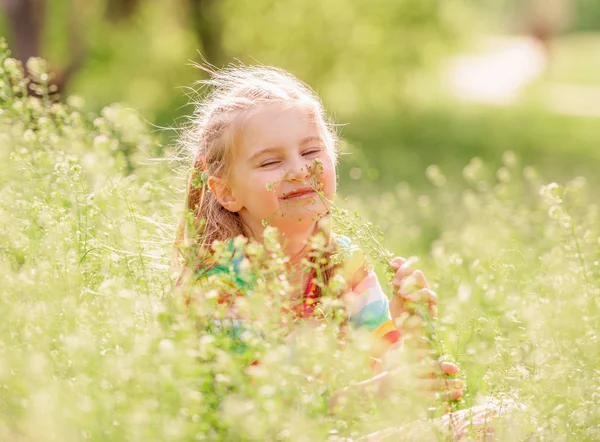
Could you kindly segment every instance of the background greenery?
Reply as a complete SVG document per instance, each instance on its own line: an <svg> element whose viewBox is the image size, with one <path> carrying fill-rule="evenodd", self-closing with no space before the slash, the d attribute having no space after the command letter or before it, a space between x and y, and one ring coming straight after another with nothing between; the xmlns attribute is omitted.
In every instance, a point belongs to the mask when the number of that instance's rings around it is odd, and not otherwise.
<svg viewBox="0 0 600 442"><path fill-rule="evenodd" d="M183 194L182 163L171 158L177 131L191 111L185 89L201 75L187 61L201 61L196 49L217 66L238 58L286 67L316 88L339 123L344 142L340 172L341 190L351 207L383 229L386 247L400 255L416 255L440 297L439 333L444 346L466 373L469 388L460 408L476 405L486 396L516 400L526 408L497 429L499 439L597 440L599 436L598 394L600 210L597 206L600 127L597 117L568 115L547 105L545 98L555 83L598 86L598 5L582 0L571 24L556 36L550 70L530 84L519 101L508 107L469 103L448 93L440 79L447 59L495 33L517 32L515 2L355 1L240 2L236 1L68 2L48 1L41 50L58 79L78 50L86 55L70 79L61 84L63 104L26 96L18 64L3 57L0 87L0 312L0 440L319 440L361 436L375 430L408 423L426 413L424 399L401 394L331 414L322 399L323 388L338 388L368 375L336 353L327 330L299 339L298 359L287 360L287 346L274 335L252 344L265 369L247 383L247 362L226 351L227 343L198 331L181 299L170 299L170 254ZM44 86L43 66L34 61L28 71ZM8 16L2 16L2 31L8 34ZM76 33L82 46L72 45L71 33Z"/></svg>
<svg viewBox="0 0 600 442"><path fill-rule="evenodd" d="M592 174L597 165L595 120L553 114L534 92L515 109L470 105L453 98L443 87L440 73L448 56L465 49L474 48L489 35L510 32L531 33L527 2L462 0L450 3L431 0L377 1L366 4L360 1L311 1L161 0L151 2L96 0L86 2L47 0L41 34L38 51L59 74L73 65L78 66L62 87L65 95L75 94L83 98L83 110L96 111L115 101L138 112L156 127L156 133L165 146L171 143L191 110L187 88L203 74L189 63L206 61L221 66L236 59L249 63L273 64L288 69L315 88L334 116L347 143L363 151L375 172L361 174L365 178L377 176L380 180L375 189L405 179L413 183L422 182L424 168L430 164L449 165L454 173L475 155L498 164L504 150L515 150L527 163L539 166L554 180L582 173ZM598 57L593 57L600 49L600 40L588 31L600 30L600 8L595 1L564 1L572 7L571 19L555 26L554 54L549 71L528 88L543 94L549 83L598 84ZM18 37L10 29L8 15L0 16L0 32L8 36L9 44ZM347 170L342 169L341 180L344 185L349 181ZM587 30L586 38L574 36L573 31Z"/></svg>

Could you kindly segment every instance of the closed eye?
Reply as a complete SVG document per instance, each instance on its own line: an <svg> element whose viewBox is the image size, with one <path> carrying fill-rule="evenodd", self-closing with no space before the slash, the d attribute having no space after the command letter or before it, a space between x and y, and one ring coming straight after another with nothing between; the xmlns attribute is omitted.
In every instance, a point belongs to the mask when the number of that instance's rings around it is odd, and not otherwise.
<svg viewBox="0 0 600 442"><path fill-rule="evenodd" d="M280 161L278 160L267 160L259 165L260 168L264 168L275 165L280 163Z"/></svg>
<svg viewBox="0 0 600 442"><path fill-rule="evenodd" d="M312 148L314 149L309 149L303 152L302 155L303 156L310 156L320 152L323 149L319 148Z"/></svg>

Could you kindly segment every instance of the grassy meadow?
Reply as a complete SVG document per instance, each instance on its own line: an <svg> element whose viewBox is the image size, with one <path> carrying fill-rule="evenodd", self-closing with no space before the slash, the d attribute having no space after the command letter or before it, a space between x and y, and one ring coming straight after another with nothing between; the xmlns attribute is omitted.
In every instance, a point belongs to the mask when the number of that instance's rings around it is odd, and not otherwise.
<svg viewBox="0 0 600 442"><path fill-rule="evenodd" d="M220 312L211 301L227 283L214 278L201 290L204 296L186 306L185 295L197 295L200 289L174 290L171 260L176 229L183 205L185 163L172 148L160 146L151 127L135 112L116 104L105 107L98 115L83 109L82 98L70 97L63 103L50 102L44 89L48 80L42 59L33 60L28 70L36 77L42 98L28 97L21 68L4 50L0 58L0 326L0 441L32 441L355 440L375 431L424 421L423 427L405 436L410 440L446 439L444 431L432 431L426 417L440 414L443 405L415 388L406 374L394 378L388 396L359 396L332 410L327 404L331 393L368 377L368 338L357 332L343 347L335 339L341 303L332 298L323 305L327 322L308 332L299 325L294 343L287 341L278 316L290 287L282 273L283 259L275 236L269 237L264 248L249 244L248 253L254 257L246 272L260 276L256 292L245 308L262 321L253 332L237 337L249 351L236 353L234 338L210 325ZM464 410L490 397L518 402L521 407L495 426L498 440L600 440L600 211L593 169L597 139L591 121L539 115L493 115L465 110L463 115L441 111L429 130L412 130L411 119L427 118L416 111L398 123L384 120L348 131L344 149L355 154L341 157L342 204L383 230L382 244L396 255L415 256L440 298L436 345L460 364L467 382L466 397L453 407ZM426 156L444 158L443 167L420 163L414 151L394 152L394 130L413 141L409 145L438 150ZM566 134L575 132L572 149L586 151L585 156L561 150L555 159L566 167L544 174L547 157L570 138L557 129L558 120ZM489 139L487 157L477 153L478 140ZM367 143L376 143L379 134L381 154L370 156ZM474 120L475 131L465 132L455 122ZM401 368L403 355L395 355L387 364ZM460 155L452 155L453 139L462 141ZM513 154L510 143L532 147ZM384 279L385 273L376 256L370 256ZM356 228L348 233L360 236L365 230Z"/></svg>

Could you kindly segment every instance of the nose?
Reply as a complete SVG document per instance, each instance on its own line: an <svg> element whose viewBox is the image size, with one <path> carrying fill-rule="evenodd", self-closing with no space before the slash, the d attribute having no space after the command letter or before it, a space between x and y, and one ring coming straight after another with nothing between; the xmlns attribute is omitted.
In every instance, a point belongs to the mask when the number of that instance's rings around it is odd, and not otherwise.
<svg viewBox="0 0 600 442"><path fill-rule="evenodd" d="M309 161L300 155L296 155L289 159L288 163L288 167L286 173L286 178L289 180L299 180L304 181L308 180L310 175L309 170Z"/></svg>

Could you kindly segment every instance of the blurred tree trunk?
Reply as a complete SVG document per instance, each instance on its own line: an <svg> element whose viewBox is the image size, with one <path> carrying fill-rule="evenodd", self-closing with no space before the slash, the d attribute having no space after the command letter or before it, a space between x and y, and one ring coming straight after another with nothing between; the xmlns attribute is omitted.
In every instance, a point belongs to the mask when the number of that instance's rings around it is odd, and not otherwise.
<svg viewBox="0 0 600 442"><path fill-rule="evenodd" d="M16 58L22 61L24 66L27 59L40 55L41 34L43 30L46 6L46 0L0 0L8 21L10 36L14 54Z"/></svg>
<svg viewBox="0 0 600 442"><path fill-rule="evenodd" d="M129 20L134 15L138 8L140 4L140 0L108 0L106 5L105 14L107 19L114 22L123 21Z"/></svg>
<svg viewBox="0 0 600 442"><path fill-rule="evenodd" d="M47 4L46 0L0 0L8 21L11 43L15 58L21 61L27 74L27 68L26 63L29 58L42 56L42 45L41 38L45 27ZM82 66L85 56L85 50L83 34L83 27L81 21L84 3L80 0L72 0L69 16L67 22L69 29L69 37L68 46L71 57L66 67L54 75L50 83L50 88L53 95L62 91L75 72ZM35 88L31 88L31 94L35 94Z"/></svg>
<svg viewBox="0 0 600 442"><path fill-rule="evenodd" d="M213 65L221 67L225 60L225 56L222 44L222 24L220 19L215 10L215 5L218 0L188 0L190 12L190 19L192 26L203 49L202 54L207 61Z"/></svg>

